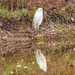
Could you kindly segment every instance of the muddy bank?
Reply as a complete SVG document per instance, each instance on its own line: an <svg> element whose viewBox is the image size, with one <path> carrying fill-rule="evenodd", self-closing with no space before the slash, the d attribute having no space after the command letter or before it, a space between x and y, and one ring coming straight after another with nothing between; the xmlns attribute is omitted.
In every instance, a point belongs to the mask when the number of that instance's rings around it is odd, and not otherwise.
<svg viewBox="0 0 75 75"><path fill-rule="evenodd" d="M39 48L37 47L42 45L49 49L50 47L50 49L55 51L55 53L58 53L60 49L61 51L62 49L62 53L64 49L66 50L72 48L72 50L75 46L75 44L74 40L75 42L74 36L75 38L75 32L74 34L75 30L73 26L72 28L73 25L69 26L71 25L65 25L64 27L64 25L57 27L56 26L58 25L52 25L52 29L51 27L49 28L50 27L46 28L40 28L40 30L41 34L38 36L33 32L32 34L31 31L25 31L25 30L18 32L18 31L13 33L12 31L12 33L8 31L1 31L0 38L0 55L5 56L13 55L15 53L19 51L21 51L21 49L25 50L24 49L27 51L26 49L28 49L28 51L32 51L36 48L35 47L37 48ZM40 40L40 44L39 42ZM66 44L65 42L66 40ZM41 43L42 42L44 43ZM43 47L42 48L43 50Z"/></svg>

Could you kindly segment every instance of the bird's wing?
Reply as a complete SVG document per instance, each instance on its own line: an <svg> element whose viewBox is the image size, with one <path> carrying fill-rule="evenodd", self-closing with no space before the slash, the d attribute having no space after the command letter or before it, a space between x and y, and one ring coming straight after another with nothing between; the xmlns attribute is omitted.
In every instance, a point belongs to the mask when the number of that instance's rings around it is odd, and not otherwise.
<svg viewBox="0 0 75 75"><path fill-rule="evenodd" d="M34 20L33 18L34 22L39 23L39 22L41 18L40 19L41 15L41 13L40 15L37 11L34 16Z"/></svg>

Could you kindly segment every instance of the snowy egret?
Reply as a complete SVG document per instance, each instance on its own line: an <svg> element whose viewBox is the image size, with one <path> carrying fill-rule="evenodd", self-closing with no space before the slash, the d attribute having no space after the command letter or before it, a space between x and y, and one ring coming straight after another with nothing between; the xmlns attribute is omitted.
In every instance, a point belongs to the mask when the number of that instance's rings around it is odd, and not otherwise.
<svg viewBox="0 0 75 75"><path fill-rule="evenodd" d="M43 52L42 54L40 49L36 51L36 59L38 66L39 64L40 69L44 70L42 71L47 71L47 67L45 55L44 57Z"/></svg>
<svg viewBox="0 0 75 75"><path fill-rule="evenodd" d="M35 13L33 20L34 27L37 31L37 34L39 34L39 25L41 25L43 18L43 9L42 8L38 8L36 12Z"/></svg>

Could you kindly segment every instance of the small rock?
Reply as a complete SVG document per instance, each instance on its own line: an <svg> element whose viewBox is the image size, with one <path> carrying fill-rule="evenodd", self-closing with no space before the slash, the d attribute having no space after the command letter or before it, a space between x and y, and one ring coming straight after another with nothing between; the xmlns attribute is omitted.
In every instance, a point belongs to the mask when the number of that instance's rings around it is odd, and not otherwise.
<svg viewBox="0 0 75 75"><path fill-rule="evenodd" d="M32 62L33 65L35 62Z"/></svg>
<svg viewBox="0 0 75 75"><path fill-rule="evenodd" d="M12 74L13 72L14 71L9 72Z"/></svg>
<svg viewBox="0 0 75 75"><path fill-rule="evenodd" d="M23 67L26 68L27 68L27 66Z"/></svg>
<svg viewBox="0 0 75 75"><path fill-rule="evenodd" d="M17 65L17 67L21 67L21 65Z"/></svg>
<svg viewBox="0 0 75 75"><path fill-rule="evenodd" d="M75 50L75 46L73 50L74 52Z"/></svg>

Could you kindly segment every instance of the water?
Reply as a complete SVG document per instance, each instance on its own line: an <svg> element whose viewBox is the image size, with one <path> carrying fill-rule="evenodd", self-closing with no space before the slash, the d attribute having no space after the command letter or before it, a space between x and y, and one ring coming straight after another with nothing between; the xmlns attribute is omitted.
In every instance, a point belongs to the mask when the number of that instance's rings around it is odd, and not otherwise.
<svg viewBox="0 0 75 75"><path fill-rule="evenodd" d="M4 39L1 39L0 48L0 75L75 75L75 38L72 36L61 37L55 36L57 37L46 36L42 36L38 37L34 36L34 38L22 37L9 37L3 40ZM39 64L40 61L44 61L45 63L46 69L41 68ZM41 54L42 56L37 57L37 60L36 59L36 54L37 50L41 49L39 50L41 50ZM41 57L43 58L40 58L40 60L38 58ZM36 61L38 60L38 62Z"/></svg>

